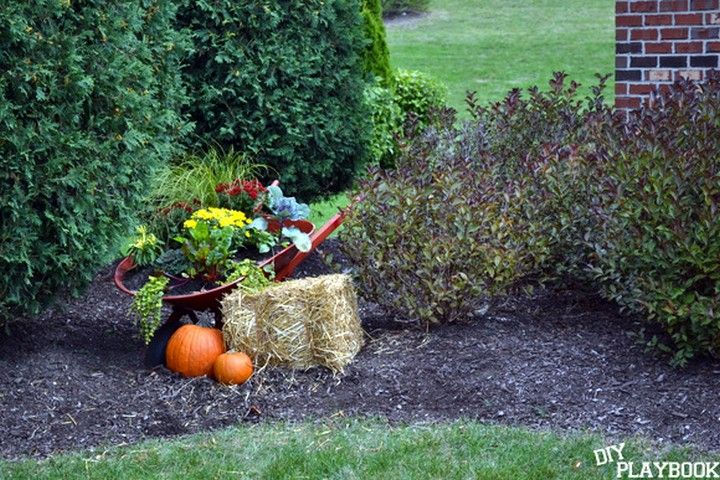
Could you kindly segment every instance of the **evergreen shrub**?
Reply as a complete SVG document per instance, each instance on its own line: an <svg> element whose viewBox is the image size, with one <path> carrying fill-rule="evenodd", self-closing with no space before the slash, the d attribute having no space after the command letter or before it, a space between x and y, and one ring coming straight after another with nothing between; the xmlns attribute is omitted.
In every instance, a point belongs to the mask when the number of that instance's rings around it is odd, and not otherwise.
<svg viewBox="0 0 720 480"><path fill-rule="evenodd" d="M186 63L184 77L193 101L187 111L196 123L199 146L218 145L225 150L232 148L249 155L255 161L274 169L285 190L306 199L347 188L359 167L366 159L371 125L363 97L365 75L362 70L361 54L365 45L360 0L256 0L239 2L235 0L185 1L181 9L180 25L190 31L194 42L194 53Z"/></svg>
<svg viewBox="0 0 720 480"><path fill-rule="evenodd" d="M0 320L35 313L61 290L75 292L92 277L127 231L145 193L154 168L175 152L178 137L188 132L177 112L185 99L177 67L187 48L185 36L174 29L175 2L168 0L129 0L124 2L52 0L5 0L0 9L0 213Z"/></svg>

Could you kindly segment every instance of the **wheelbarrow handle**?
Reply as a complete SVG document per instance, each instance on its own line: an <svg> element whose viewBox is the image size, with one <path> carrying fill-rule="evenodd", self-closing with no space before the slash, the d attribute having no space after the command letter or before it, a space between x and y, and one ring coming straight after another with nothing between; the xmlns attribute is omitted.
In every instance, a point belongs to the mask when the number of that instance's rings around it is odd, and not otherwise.
<svg viewBox="0 0 720 480"><path fill-rule="evenodd" d="M341 210L332 217L320 228L311 235L311 248L306 252L298 252L288 263L285 267L278 272L276 272L275 281L282 281L289 277L300 264L342 224L347 216L356 204L362 201L366 195L360 195L353 200L350 205Z"/></svg>

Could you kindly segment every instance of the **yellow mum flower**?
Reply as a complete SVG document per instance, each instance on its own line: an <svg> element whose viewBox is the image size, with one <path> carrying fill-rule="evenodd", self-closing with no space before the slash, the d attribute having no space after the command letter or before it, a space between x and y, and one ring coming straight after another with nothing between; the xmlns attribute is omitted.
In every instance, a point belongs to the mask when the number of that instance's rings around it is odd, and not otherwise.
<svg viewBox="0 0 720 480"><path fill-rule="evenodd" d="M209 211L205 209L201 209L193 213L193 217L198 219L209 220L213 219L213 214Z"/></svg>
<svg viewBox="0 0 720 480"><path fill-rule="evenodd" d="M192 229L196 227L197 225L197 221L192 219L189 219L185 221L183 225L185 229Z"/></svg>
<svg viewBox="0 0 720 480"><path fill-rule="evenodd" d="M248 219L245 213L241 211L212 207L208 207L210 208L198 210L192 214L192 219L197 220L211 221L216 222L219 227L222 228L230 226L241 228L253 221Z"/></svg>

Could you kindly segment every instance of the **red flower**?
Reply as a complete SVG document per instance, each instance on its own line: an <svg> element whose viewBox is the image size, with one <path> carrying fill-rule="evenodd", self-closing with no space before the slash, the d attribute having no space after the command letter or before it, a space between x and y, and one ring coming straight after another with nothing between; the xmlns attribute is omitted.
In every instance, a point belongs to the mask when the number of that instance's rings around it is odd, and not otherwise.
<svg viewBox="0 0 720 480"><path fill-rule="evenodd" d="M165 215L165 216L169 215L172 211L177 209L187 211L185 212L192 213L196 207L200 202L196 199L190 203L186 202L176 202L171 205L160 210L161 214Z"/></svg>
<svg viewBox="0 0 720 480"><path fill-rule="evenodd" d="M242 186L243 190L249 195L251 199L255 200L260 193L266 191L266 189L259 181L254 180L252 181L243 181Z"/></svg>
<svg viewBox="0 0 720 480"><path fill-rule="evenodd" d="M230 183L221 183L216 186L215 191L218 193L224 193L231 196L235 196L245 192L253 200L255 200L259 194L266 191L266 189L259 181L255 180L250 181L238 179Z"/></svg>

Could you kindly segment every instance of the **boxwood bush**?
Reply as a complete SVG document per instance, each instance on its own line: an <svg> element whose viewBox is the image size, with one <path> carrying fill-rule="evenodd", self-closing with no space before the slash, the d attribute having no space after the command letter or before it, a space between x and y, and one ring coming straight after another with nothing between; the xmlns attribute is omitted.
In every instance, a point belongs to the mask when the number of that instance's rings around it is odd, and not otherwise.
<svg viewBox="0 0 720 480"><path fill-rule="evenodd" d="M435 110L440 110L446 105L447 89L445 85L423 72L401 69L394 71L393 80L393 87L395 101L405 115L414 117L419 127L423 128L428 125L431 113Z"/></svg>
<svg viewBox="0 0 720 480"><path fill-rule="evenodd" d="M414 130L421 131L429 126L431 116L445 107L446 87L420 71L397 70L392 73L392 85L388 88L379 77L365 88L365 101L369 108L372 121L372 134L370 140L370 160L373 165L379 165L385 168L392 168L400 149L400 144L405 142L407 129L407 135L412 136Z"/></svg>
<svg viewBox="0 0 720 480"><path fill-rule="evenodd" d="M193 35L195 51L183 73L193 100L188 113L196 121L200 145L218 144L225 149L232 147L275 169L286 191L307 199L326 192L343 189L351 182L358 166L366 160L370 126L369 114L363 101L364 75L360 56L365 45L360 0L267 0L261 1L184 1L180 23Z"/></svg>
<svg viewBox="0 0 720 480"><path fill-rule="evenodd" d="M35 312L61 290L74 291L92 277L108 252L117 246L118 238L128 232L128 225L146 189L152 168L174 151L176 137L186 132L177 112L184 98L177 66L186 46L183 36L174 30L175 2L168 0L119 2L52 0L6 0L0 7L0 206L0 317L5 319Z"/></svg>
<svg viewBox="0 0 720 480"><path fill-rule="evenodd" d="M385 168L391 168L394 164L399 151L398 139L402 134L405 116L396 101L392 90L383 86L378 82L368 84L365 91L365 99L370 111L372 122L372 134L370 140L370 162L374 165L378 165Z"/></svg>

